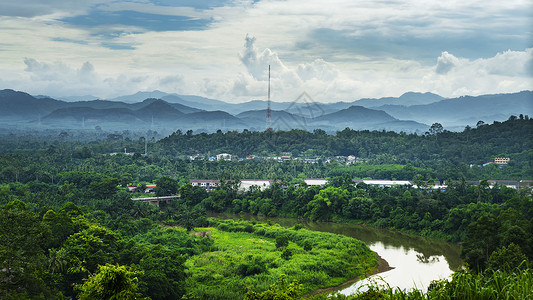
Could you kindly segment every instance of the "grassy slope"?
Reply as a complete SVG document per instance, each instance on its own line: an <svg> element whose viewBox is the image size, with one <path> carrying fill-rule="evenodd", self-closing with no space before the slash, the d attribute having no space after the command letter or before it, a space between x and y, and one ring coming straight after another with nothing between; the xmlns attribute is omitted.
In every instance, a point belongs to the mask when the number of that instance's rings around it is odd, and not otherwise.
<svg viewBox="0 0 533 300"><path fill-rule="evenodd" d="M217 228L198 228L197 231L209 231L217 251L203 253L189 258L186 263L189 274L187 282L188 288L196 297L214 299L240 299L248 289L256 291L264 291L272 284L276 283L281 274L287 275L288 282L297 280L304 285L305 293L318 289L338 285L348 280L361 275L377 267L377 259L375 254L363 243L355 239L340 235L310 231L303 229L298 230L285 228L278 225L256 224L240 221L226 220L218 224ZM293 253L292 257L288 260L282 258L282 249L276 249L275 238L281 235L286 235L291 238L288 247ZM309 252L304 250L303 245L306 240L313 246ZM247 272L255 274L242 274Z"/></svg>

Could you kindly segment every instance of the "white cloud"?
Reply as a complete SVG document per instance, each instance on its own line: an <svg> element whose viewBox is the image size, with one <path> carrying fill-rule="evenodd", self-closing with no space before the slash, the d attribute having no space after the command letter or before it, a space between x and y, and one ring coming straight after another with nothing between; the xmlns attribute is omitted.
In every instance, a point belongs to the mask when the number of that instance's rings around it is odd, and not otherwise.
<svg viewBox="0 0 533 300"><path fill-rule="evenodd" d="M529 32L531 1L515 0L504 2L474 0L462 1L429 2L421 0L369 1L315 0L229 1L229 5L206 8L178 7L157 5L148 0L136 1L86 0L74 3L56 0L46 7L37 0L20 2L5 1L0 4L0 46L0 84L7 88L15 88L35 93L57 95L92 94L109 97L150 89L206 96L234 102L266 97L266 79L268 64L272 66L272 100L291 101L305 90L317 101L353 100L363 97L397 96L407 91L431 91L447 96L476 93L509 92L533 88L533 60L531 46L521 47L506 44L509 39L521 38ZM127 9L145 13L187 16L193 18L210 18L214 21L204 30L188 30L146 31L140 23L136 31L122 25L92 28L61 22L59 16L73 16L88 13L96 9L114 11ZM466 54L438 44L429 51L424 39L442 40L463 35L471 39L471 43L454 42L468 50ZM477 45L478 38L490 36L496 50L488 51ZM109 49L105 44L133 46L129 49ZM322 29L326 30L319 41L313 33ZM336 36L327 36L327 32L341 32ZM250 33L244 43L242 37ZM389 43L389 39L400 43Z"/></svg>
<svg viewBox="0 0 533 300"><path fill-rule="evenodd" d="M492 57L472 60L464 58L457 57L452 54L445 52L438 58L434 73L426 75L423 83L429 90L433 90L445 96L477 95L491 93L514 92L522 90L531 90L533 87L533 81L529 67L533 58L533 48L529 48L524 51L513 51L509 50L499 53Z"/></svg>

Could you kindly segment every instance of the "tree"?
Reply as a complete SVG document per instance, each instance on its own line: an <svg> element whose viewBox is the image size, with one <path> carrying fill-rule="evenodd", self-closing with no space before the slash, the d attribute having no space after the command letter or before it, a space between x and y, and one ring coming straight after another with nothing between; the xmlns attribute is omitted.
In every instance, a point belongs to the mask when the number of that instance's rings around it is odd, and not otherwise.
<svg viewBox="0 0 533 300"><path fill-rule="evenodd" d="M145 274L141 277L139 284L140 290L146 295L154 299L181 299L185 292L185 282L186 276L184 263L187 257L182 255L177 251L171 251L163 249L161 245L157 245L151 248L147 255L140 260L140 265Z"/></svg>
<svg viewBox="0 0 533 300"><path fill-rule="evenodd" d="M476 221L468 225L466 239L463 245L464 245L461 255L474 271L483 271L488 265L490 256L494 250L498 247L499 243L498 231L499 229L499 224L495 218L491 215L486 214L482 216Z"/></svg>
<svg viewBox="0 0 533 300"><path fill-rule="evenodd" d="M36 215L27 210L23 202L16 200L0 208L0 298L17 299L29 299L51 297L49 288L45 283L47 266L43 248L46 240L49 235L49 229L41 223Z"/></svg>
<svg viewBox="0 0 533 300"><path fill-rule="evenodd" d="M155 181L155 182L157 186L155 189L156 196L165 196L174 195L178 193L178 182L174 179L168 176L163 176L159 178Z"/></svg>
<svg viewBox="0 0 533 300"><path fill-rule="evenodd" d="M434 135L436 140L437 140L438 135L442 133L443 131L443 126L439 123L433 123L429 129L429 133L430 135Z"/></svg>
<svg viewBox="0 0 533 300"><path fill-rule="evenodd" d="M494 251L489 258L488 269L493 271L500 270L509 272L514 270L516 268L526 268L527 264L524 262L527 262L527 258L522 251L521 248L513 243L512 243L507 247L504 246Z"/></svg>
<svg viewBox="0 0 533 300"><path fill-rule="evenodd" d="M138 288L138 277L143 275L143 271L134 271L124 266L107 264L103 266L99 266L98 271L95 275L91 276L81 285L79 284L75 285L75 289L79 290L78 299L82 300L105 299L124 299L122 300L138 299L142 295L137 292Z"/></svg>

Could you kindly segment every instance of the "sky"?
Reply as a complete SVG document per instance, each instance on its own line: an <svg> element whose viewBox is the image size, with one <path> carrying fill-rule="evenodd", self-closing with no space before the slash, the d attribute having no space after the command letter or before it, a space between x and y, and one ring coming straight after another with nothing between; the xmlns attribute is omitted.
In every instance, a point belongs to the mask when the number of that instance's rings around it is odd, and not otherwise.
<svg viewBox="0 0 533 300"><path fill-rule="evenodd" d="M158 90L169 93L202 96L234 103L267 98L268 66L271 65L271 100L276 101L292 101L305 91L317 102L353 101L362 98L395 97L410 91L435 93L445 97L515 92L533 89L533 0L455 0L439 1L417 0L252 0L47 0L0 1L0 89L6 88L55 97L91 95L104 99L146 91Z"/></svg>

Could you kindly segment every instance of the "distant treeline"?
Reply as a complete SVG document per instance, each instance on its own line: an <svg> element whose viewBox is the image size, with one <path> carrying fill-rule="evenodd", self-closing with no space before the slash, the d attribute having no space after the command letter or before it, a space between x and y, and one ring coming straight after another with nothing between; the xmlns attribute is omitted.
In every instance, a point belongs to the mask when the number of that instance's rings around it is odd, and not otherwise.
<svg viewBox="0 0 533 300"><path fill-rule="evenodd" d="M312 132L301 130L253 132L245 130L241 133L233 131L224 133L221 131L211 134L204 133L194 134L190 131L183 133L179 130L158 143L157 152L174 155L212 154L228 153L242 157L250 155L264 155L288 153L295 157L325 157L353 155L362 158L367 158L379 163L408 162L415 164L425 163L435 165L439 162L458 164L479 164L487 162L497 156L519 156L533 148L533 119L512 116L508 121L496 122L490 125L480 122L477 128L466 127L463 132L452 132L444 130L436 122L425 135L421 135L380 131L358 131L347 128L329 136L325 131L317 129Z"/></svg>

